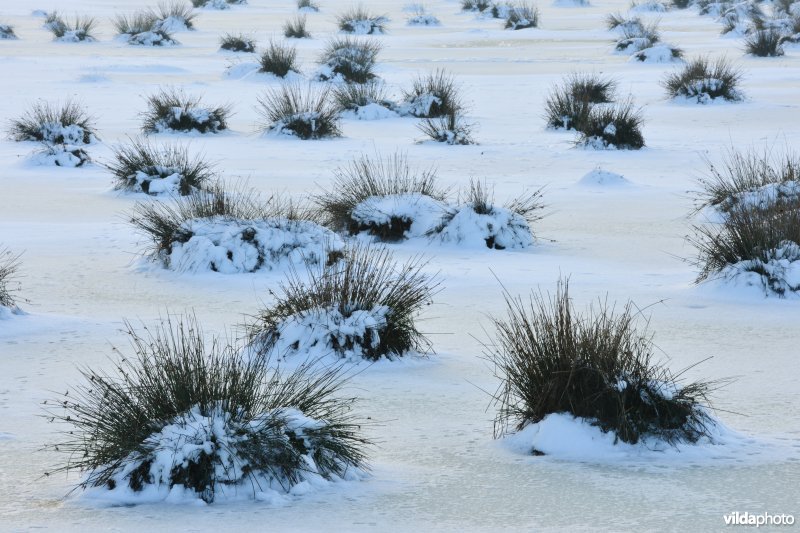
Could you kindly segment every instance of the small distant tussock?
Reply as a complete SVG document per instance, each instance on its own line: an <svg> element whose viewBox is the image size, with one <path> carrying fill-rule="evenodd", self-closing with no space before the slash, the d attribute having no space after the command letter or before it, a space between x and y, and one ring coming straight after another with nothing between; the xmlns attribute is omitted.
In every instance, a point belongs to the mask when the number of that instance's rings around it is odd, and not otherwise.
<svg viewBox="0 0 800 533"><path fill-rule="evenodd" d="M79 42L83 41L90 42L97 40L93 32L98 22L92 17L76 15L72 21L69 21L56 12L52 12L46 19L45 25L54 35L56 40L67 42Z"/></svg>
<svg viewBox="0 0 800 533"><path fill-rule="evenodd" d="M357 5L337 16L337 23L340 30L345 33L365 35L370 34L381 34L385 33L388 18L384 15L375 15L371 13L362 5Z"/></svg>
<svg viewBox="0 0 800 533"><path fill-rule="evenodd" d="M190 0L193 7L198 8L207 8L218 9L222 10L227 9L232 5L242 5L247 3L247 0Z"/></svg>
<svg viewBox="0 0 800 533"><path fill-rule="evenodd" d="M355 400L341 395L348 379L341 367L321 367L310 360L293 370L277 369L263 357L247 358L241 354L241 348L221 337L207 337L195 315L169 316L154 326L137 329L125 321L131 353L113 361L113 371L81 368L82 382L44 404L50 420L68 428L50 448L64 455L63 462L47 474L76 470L84 474L77 488L112 493L115 500L136 503L138 494L147 491L144 499L178 493L209 503L251 491L253 500L274 493L288 495L293 487L322 479L333 481L352 477L353 470L363 470L370 441L363 436L363 421L351 413Z"/></svg>
<svg viewBox="0 0 800 533"><path fill-rule="evenodd" d="M103 166L113 174L116 189L134 192L141 192L152 195L187 195L206 186L215 176L213 166L200 156L191 156L187 147L177 144L155 145L142 138L134 138L127 143L113 148L114 161Z"/></svg>
<svg viewBox="0 0 800 533"><path fill-rule="evenodd" d="M0 40L15 40L19 38L14 31L13 25L4 24L0 24Z"/></svg>
<svg viewBox="0 0 800 533"><path fill-rule="evenodd" d="M283 28L283 33L286 38L310 38L311 36L306 27L307 19L305 15L301 15L285 22Z"/></svg>
<svg viewBox="0 0 800 533"><path fill-rule="evenodd" d="M759 57L775 57L784 55L784 50L782 45L783 35L778 31L774 29L769 29L765 30L759 30L745 36L744 41L746 53Z"/></svg>
<svg viewBox="0 0 800 533"><path fill-rule="evenodd" d="M318 77L323 81L340 79L347 83L366 83L376 77L375 70L377 56L382 47L380 43L372 40L362 40L348 36L332 39L327 43L320 60L321 68Z"/></svg>
<svg viewBox="0 0 800 533"><path fill-rule="evenodd" d="M577 143L584 146L600 149L628 149L633 150L642 148L645 144L641 129L644 121L641 108L635 108L632 98L628 98L627 100L616 104L597 106L593 107L578 128L579 136Z"/></svg>
<svg viewBox="0 0 800 533"><path fill-rule="evenodd" d="M409 9L410 13L406 21L408 26L437 26L441 25L440 20L434 15L428 12L426 7L421 4L409 4Z"/></svg>
<svg viewBox="0 0 800 533"><path fill-rule="evenodd" d="M406 154L400 151L388 156L363 154L349 163L334 170L334 180L331 188L314 197L314 203L319 207L324 224L336 231L344 231L352 235L366 232L384 241L393 241L402 240L414 221L405 214L390 216L382 223L355 215L355 210L370 198L406 195L416 195L443 202L447 195L447 191L438 185L435 169L419 170L410 165Z"/></svg>
<svg viewBox="0 0 800 533"><path fill-rule="evenodd" d="M460 112L456 112L446 115L433 118L424 118L417 126L420 131L434 141L454 145L471 145L476 143L472 135L475 127L474 123L468 122Z"/></svg>
<svg viewBox="0 0 800 533"><path fill-rule="evenodd" d="M228 105L211 108L203 105L200 97L192 97L185 94L182 89L170 88L165 88L147 98L148 110L141 114L143 120L142 131L146 133L154 133L174 131L208 133L216 133L227 129L227 121L231 111Z"/></svg>
<svg viewBox="0 0 800 533"><path fill-rule="evenodd" d="M743 98L738 88L743 73L736 68L724 57L712 61L704 57L700 57L690 61L678 72L666 76L662 83L670 97L685 97L691 99L696 99L698 103L706 103L718 98L730 101L737 101Z"/></svg>
<svg viewBox="0 0 800 533"><path fill-rule="evenodd" d="M606 16L605 21L608 29L614 31L628 32L631 34L641 33L644 31L645 25L640 17L636 16L632 17L627 16L620 13L613 13Z"/></svg>
<svg viewBox="0 0 800 533"><path fill-rule="evenodd" d="M421 118L445 117L458 114L463 108L462 100L459 87L456 82L454 76L443 69L438 69L432 73L418 76L414 81L411 89L403 92L404 101L400 106L400 111Z"/></svg>
<svg viewBox="0 0 800 533"><path fill-rule="evenodd" d="M263 131L272 131L292 135L302 139L318 139L328 137L336 137L342 135L339 126L340 119L337 107L332 95L330 87L317 87L309 85L305 88L295 84L284 84L278 88L270 89L258 99L259 105L256 110L264 119L262 126Z"/></svg>
<svg viewBox="0 0 800 533"><path fill-rule="evenodd" d="M362 358L374 361L382 358L393 359L414 352L423 354L430 351L431 343L417 327L416 319L421 310L430 303L439 286L435 277L424 272L426 263L416 258L400 265L388 249L360 245L345 249L339 261L308 268L304 276L292 270L281 285L274 304L260 312L248 330L251 342L258 352L277 358L318 353L332 353L344 358Z"/></svg>
<svg viewBox="0 0 800 533"><path fill-rule="evenodd" d="M254 53L256 50L256 44L255 40L242 34L232 34L228 33L220 38L220 49L236 52L241 52Z"/></svg>
<svg viewBox="0 0 800 533"><path fill-rule="evenodd" d="M485 346L487 358L495 364L495 376L501 380L493 401L499 408L495 420L495 436L499 437L538 422L553 413L567 413L585 420L614 435L616 439L632 444L653 438L671 443L694 442L709 434L709 425L713 423L705 408L714 383L702 381L685 383L682 373L674 374L655 359L656 348L648 331L637 323L641 312L630 302L618 310L615 305L602 301L582 314L576 311L570 298L568 282L560 282L555 295L533 293L528 302L506 293L507 317L493 319L497 339Z"/></svg>
<svg viewBox="0 0 800 533"><path fill-rule="evenodd" d="M319 5L312 0L297 0L297 8L302 11L317 12L319 11Z"/></svg>
<svg viewBox="0 0 800 533"><path fill-rule="evenodd" d="M615 49L619 52L631 54L652 47L661 41L661 37L657 20L649 24L639 26L635 25L626 26L622 27L622 37L616 42Z"/></svg>
<svg viewBox="0 0 800 533"><path fill-rule="evenodd" d="M74 101L69 100L61 104L53 104L46 102L38 102L20 118L11 120L8 129L9 136L16 141L37 141L49 144L62 144L75 145L90 144L96 137L94 120L81 105Z"/></svg>
<svg viewBox="0 0 800 533"><path fill-rule="evenodd" d="M534 5L526 3L520 3L509 8L505 21L505 29L518 30L538 27L540 17L538 8Z"/></svg>
<svg viewBox="0 0 800 533"><path fill-rule="evenodd" d="M494 4L489 0L461 0L461 6L463 11L467 11L478 12L482 13L491 8Z"/></svg>
<svg viewBox="0 0 800 533"><path fill-rule="evenodd" d="M613 101L613 97L617 84L616 80L593 73L587 74L573 73L552 89L545 102L545 112L544 116L548 127L558 129L562 128L567 130L576 129L585 121L593 104L602 103L609 103Z"/></svg>
<svg viewBox="0 0 800 533"><path fill-rule="evenodd" d="M286 45L271 39L266 49L259 57L259 72L268 73L272 74L278 77L283 78L291 72L299 72L298 68L296 64L297 51L295 47Z"/></svg>
<svg viewBox="0 0 800 533"><path fill-rule="evenodd" d="M177 44L177 42L168 30L163 28L160 20L157 14L150 10L136 12L131 15L117 15L113 22L118 35L124 36L129 44L140 46L169 46Z"/></svg>
<svg viewBox="0 0 800 533"><path fill-rule="evenodd" d="M363 84L346 84L340 85L334 88L332 96L338 108L342 111L354 111L361 107L373 104L377 104L389 108L394 107L393 103L387 100L386 93L386 88L383 82L373 80Z"/></svg>

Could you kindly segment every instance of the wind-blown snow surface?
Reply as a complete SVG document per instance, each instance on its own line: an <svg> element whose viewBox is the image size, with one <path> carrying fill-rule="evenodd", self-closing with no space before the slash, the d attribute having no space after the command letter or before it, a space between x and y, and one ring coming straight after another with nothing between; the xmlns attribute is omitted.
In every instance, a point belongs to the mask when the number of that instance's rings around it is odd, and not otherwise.
<svg viewBox="0 0 800 533"><path fill-rule="evenodd" d="M443 23L437 28L406 27L399 3L375 0L369 10L389 15L388 34L372 38L384 43L377 70L396 99L418 75L446 67L461 84L478 146L415 145L417 118L401 117L369 121L344 119L342 139L316 141L255 135L257 96L281 81L264 77L226 78L227 57L216 53L220 34L254 31L262 43L296 13L295 3L256 0L221 11L200 9L193 32L179 33L180 46L140 48L115 39L110 17L143 8L140 0L61 0L59 12L91 14L99 19L98 42L75 45L55 42L30 10L53 5L5 2L1 23L12 24L19 39L0 42L5 78L0 90L0 115L4 121L21 115L37 98L59 101L74 95L97 119L99 143L90 148L99 163L112 158L111 147L137 131L145 96L166 85L181 86L212 101L236 102L227 135L192 138L191 150L205 153L229 177L246 177L259 190L304 195L330 185L334 168L363 153L405 151L418 169L436 164L444 185L466 185L471 176L494 184L498 200L544 186L548 214L534 229L540 240L530 248L504 251L432 245L422 238L391 246L402 260L422 252L432 259L428 269L441 272L444 287L419 324L438 352L429 359L361 365L349 392L364 397L358 409L378 423L367 432L381 444L372 453L372 476L364 481L339 483L280 502L244 502L200 508L166 504L110 508L65 494L79 477L41 475L64 457L38 450L60 430L41 417L39 402L80 379L76 365L106 368L113 343L125 349L121 318L154 320L165 311L194 308L208 331L221 331L269 303L282 271L229 275L136 268L144 245L124 220L137 199L114 191L111 177L98 163L73 169L30 163L30 144L0 140L0 242L22 255L22 308L28 313L0 319L0 530L46 528L55 531L228 530L341 531L656 530L707 531L723 529L723 514L738 511L800 514L796 488L800 479L800 367L797 363L799 300L764 298L761 287L736 286L720 281L694 287L695 271L679 259L694 254L684 238L693 223L691 191L704 171L703 154L715 159L729 146L800 145L797 123L800 50L790 46L782 58L761 59L744 56L740 39L719 36L720 24L691 10L639 15L660 17L663 40L682 48L688 57L726 55L742 66L744 101L707 106L667 99L658 81L676 65L633 62L613 51L614 34L605 31L604 15L628 9L628 1L593 0L589 7L563 7L540 1L541 29L502 31L502 22L461 12L458 1L436 0L425 4ZM651 328L675 371L712 356L686 372L687 379L738 377L715 394L721 420L744 439L697 454L654 452L644 460L565 459L525 456L492 439L492 410L485 409L497 384L474 336L491 327L486 315L505 313L495 273L512 294L554 289L559 276L571 275L570 291L578 308L598 297L648 306ZM575 150L573 133L546 131L541 106L553 83L580 69L617 77L620 95L630 91L644 108L646 149L638 151ZM330 0L307 18L314 39L295 41L303 74L312 74L325 40L335 32L335 17L352 3ZM636 186L583 185L577 181L594 167L623 176ZM153 140L175 140L172 134L157 134Z"/></svg>

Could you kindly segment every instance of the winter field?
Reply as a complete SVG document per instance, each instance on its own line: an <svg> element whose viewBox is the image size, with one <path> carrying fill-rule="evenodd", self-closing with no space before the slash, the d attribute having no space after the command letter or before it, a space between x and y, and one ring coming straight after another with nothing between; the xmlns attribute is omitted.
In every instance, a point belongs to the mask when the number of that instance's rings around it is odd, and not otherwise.
<svg viewBox="0 0 800 533"><path fill-rule="evenodd" d="M589 6L539 2L539 27L512 31L498 18L463 10L457 0L428 0L424 8L442 22L439 26L412 26L404 3L378 0L365 5L370 12L388 17L385 34L359 37L382 45L375 68L389 99L399 103L414 80L443 68L458 83L475 144L455 145L429 140L417 127L422 119L373 106L360 118L353 112L342 115L340 137L310 140L260 130L259 100L285 80L255 71L256 55L219 51L219 38L227 33L250 35L260 47L283 38L283 23L298 14L295 2L255 0L226 9L196 8L193 31L174 31L174 46L131 46L118 36L111 19L149 6L142 0L62 0L58 3L0 2L0 24L12 25L18 40L0 40L4 80L0 86L0 117L5 128L38 102L77 101L95 120L97 139L82 147L93 161L74 168L52 164L37 142L0 139L0 248L21 255L13 289L21 313L0 307L0 531L119 531L595 531L712 531L725 529L724 515L738 512L800 515L800 483L800 300L793 290L780 298L746 276L697 283L697 251L688 239L712 212L697 212L699 183L729 150L784 153L800 148L800 45L787 43L780 58L746 55L741 30L720 35L721 22L693 6L661 12L630 9L626 0L593 0ZM225 181L299 201L336 189L335 172L359 157L404 153L413 168L435 168L442 188L452 188L451 203L472 179L485 181L498 205L541 189L542 219L532 222L532 245L490 250L475 229L451 230L448 237L418 235L387 246L399 261L424 256L423 274L438 275L439 290L417 320L435 353L370 362L347 360L353 376L343 392L360 398L353 409L367 424L369 470L348 480L303 482L288 493L266 491L255 502L249 485L215 503L179 496L136 504L98 490L69 492L81 479L80 472L45 474L68 459L50 446L70 427L50 422L42 405L81 381L81 368L113 369L115 351L131 354L123 323L152 325L167 314L193 312L208 334L242 335L240 326L272 302L289 269L286 262L252 272L215 272L206 267L169 269L145 256L149 240L129 222L135 206L170 199L116 189L110 170L117 149L140 134L148 97L165 88L179 88L210 106L231 106L227 129L217 133L159 131L146 136L153 146L178 143L215 164L213 171ZM641 310L662 362L685 380L731 380L711 394L714 438L672 445L648 441L633 446L562 414L503 439L492 438L498 379L487 356L496 335L492 319L506 316L503 291L527 299L531 291L555 292L559 279L567 279L576 310L605 299L620 309L631 299ZM598 74L616 80L616 97L642 108L644 147L636 151L576 146L576 132L547 128L543 104L554 86L573 73ZM667 95L661 80L684 67L682 61L642 62L614 50L619 35L606 27L605 16L616 12L660 23L661 41L682 49L685 59L727 57L741 72L741 101L700 103ZM288 77L304 89L318 71L320 53L332 37L340 37L336 18L351 2L320 0L319 11L306 13L310 39L286 39L297 51L298 72ZM55 42L42 14L56 9L69 19L75 14L96 17L95 42ZM800 288L800 257L786 274ZM366 241L341 234L336 242Z"/></svg>

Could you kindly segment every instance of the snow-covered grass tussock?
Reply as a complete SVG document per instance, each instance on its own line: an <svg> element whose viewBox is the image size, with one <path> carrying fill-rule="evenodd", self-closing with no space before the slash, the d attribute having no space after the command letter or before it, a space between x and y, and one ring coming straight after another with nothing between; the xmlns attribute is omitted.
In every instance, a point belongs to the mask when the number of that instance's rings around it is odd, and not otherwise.
<svg viewBox="0 0 800 533"><path fill-rule="evenodd" d="M422 118L443 117L460 113L464 107L460 89L453 75L442 69L438 69L426 75L420 75L413 82L411 89L403 92L404 101L398 105L398 112L402 114Z"/></svg>
<svg viewBox="0 0 800 533"><path fill-rule="evenodd" d="M85 475L78 486L102 498L128 503L169 499L212 502L236 499L272 499L276 495L292 493L294 488L357 477L365 468L366 452L371 443L362 434L362 421L351 412L355 398L341 396L347 377L340 368L305 364L290 372L271 369L266 358L244 358L236 347L220 338L207 339L194 315L165 318L155 327L138 331L126 322L133 355L116 360L114 372L82 368L83 381L63 395L44 403L51 419L70 428L52 448L65 454L65 462L52 471L78 470Z"/></svg>
<svg viewBox="0 0 800 533"><path fill-rule="evenodd" d="M713 207L723 215L721 223L708 222L694 227L694 235L688 239L698 249L698 257L692 262L701 269L696 282L718 277L736 283L761 287L766 295L793 296L800 293L800 160L797 155L789 153L777 157L767 150L762 154L754 151L746 152L729 151L720 168L711 164L709 176L700 181L702 190L699 194L700 208Z"/></svg>
<svg viewBox="0 0 800 533"><path fill-rule="evenodd" d="M195 16L190 5L174 2L170 4L160 4L157 10L149 8L135 12L130 15L121 14L116 16L113 21L117 34L126 40L128 44L140 46L169 46L178 44L171 34L176 31L191 29L193 25L192 21Z"/></svg>
<svg viewBox="0 0 800 533"><path fill-rule="evenodd" d="M35 164L46 166L54 166L71 168L80 167L92 161L90 156L83 146L68 144L52 144L44 142L42 149L34 153L31 161Z"/></svg>
<svg viewBox="0 0 800 533"><path fill-rule="evenodd" d="M616 80L596 74L573 73L564 79L560 84L553 87L545 101L545 110L544 117L548 128L562 129L579 129L580 125L584 123L593 104L613 102L617 84Z"/></svg>
<svg viewBox="0 0 800 533"><path fill-rule="evenodd" d="M297 0L297 10L304 12L318 12L319 8L318 4L312 0Z"/></svg>
<svg viewBox="0 0 800 533"><path fill-rule="evenodd" d="M680 71L667 75L661 83L671 98L681 97L695 100L699 103L707 103L717 99L722 99L728 101L740 101L743 97L738 87L743 72L731 64L726 58L722 57L713 61L705 57L698 57L688 62Z"/></svg>
<svg viewBox="0 0 800 533"><path fill-rule="evenodd" d="M348 35L341 37L336 37L327 42L319 61L320 66L315 77L322 81L336 81L350 83L366 83L376 77L375 71L377 56L383 46L378 41L359 39Z"/></svg>
<svg viewBox="0 0 800 533"><path fill-rule="evenodd" d="M614 104L593 106L583 121L578 126L579 137L576 143L582 146L597 149L619 149L634 150L641 149L646 144L641 130L644 120L642 109L635 107L631 96L627 100Z"/></svg>
<svg viewBox="0 0 800 533"><path fill-rule="evenodd" d="M256 43L254 39L240 33L238 34L233 34L229 33L224 35L220 39L220 49L234 52L255 53L256 49Z"/></svg>
<svg viewBox="0 0 800 533"><path fill-rule="evenodd" d="M541 200L542 194L541 189L520 196L502 206L495 204L493 194L486 183L472 179L469 187L459 200L456 207L447 210L439 226L433 232L441 241L500 250L526 248L534 244L533 226L541 217L540 213L544 206Z"/></svg>
<svg viewBox="0 0 800 533"><path fill-rule="evenodd" d="M229 9L231 5L243 5L247 3L247 0L190 0L193 7L198 8L207 8L220 10Z"/></svg>
<svg viewBox="0 0 800 533"><path fill-rule="evenodd" d="M104 165L113 175L116 189L125 191L145 193L151 195L187 195L206 186L215 176L213 165L199 155L193 157L186 145L172 144L157 145L144 138L133 138L126 144L118 145L112 148L114 160Z"/></svg>
<svg viewBox="0 0 800 533"><path fill-rule="evenodd" d="M23 115L19 118L11 120L7 130L10 138L16 141L37 141L49 144L83 145L92 143L96 137L94 118L89 115L82 105L72 100L68 100L62 104L53 104L43 101L36 103Z"/></svg>
<svg viewBox="0 0 800 533"><path fill-rule="evenodd" d="M14 40L19 39L15 32L13 26L8 24L0 24L0 40Z"/></svg>
<svg viewBox="0 0 800 533"><path fill-rule="evenodd" d="M421 309L430 303L433 295L439 288L435 277L424 272L425 263L417 258L399 264L388 249L358 245L345 249L340 261L308 267L303 275L292 269L277 295L275 303L258 313L248 331L254 351L277 359L333 356L337 358L378 360L382 358L392 359L413 352L424 354L430 351L430 342L417 328L416 320Z"/></svg>
<svg viewBox="0 0 800 533"><path fill-rule="evenodd" d="M622 24L616 27L621 29L621 36L617 41L615 45L615 50L621 53L632 54L648 48L652 47L661 41L661 37L657 21L646 24Z"/></svg>
<svg viewBox="0 0 800 533"><path fill-rule="evenodd" d="M203 105L201 97L188 96L181 88L163 88L156 93L147 97L148 109L141 114L143 120L142 131L146 133L181 132L217 133L227 128L227 121L231 112L229 104L210 108Z"/></svg>
<svg viewBox="0 0 800 533"><path fill-rule="evenodd" d="M425 5L415 3L415 4L408 4L409 9L403 9L410 13L405 23L409 26L426 26L431 27L440 26L441 22L438 17L430 13Z"/></svg>
<svg viewBox="0 0 800 533"><path fill-rule="evenodd" d="M284 78L291 72L300 72L296 64L297 51L295 47L270 39L266 48L259 57L259 72L272 74L280 78Z"/></svg>
<svg viewBox="0 0 800 533"><path fill-rule="evenodd" d="M520 30L530 28L535 28L539 26L540 15L538 7L529 3L522 2L509 7L505 20L505 29L516 30Z"/></svg>
<svg viewBox="0 0 800 533"><path fill-rule="evenodd" d="M44 26L52 32L56 41L65 42L91 42L97 40L93 32L97 25L97 21L93 17L76 15L71 22L56 12L52 12L47 18Z"/></svg>
<svg viewBox="0 0 800 533"><path fill-rule="evenodd" d="M298 84L286 83L277 88L270 89L258 98L257 112L263 117L262 131L292 136L305 140L341 136L339 111L332 97L332 89L329 85L320 87L310 84L304 88Z"/></svg>
<svg viewBox="0 0 800 533"><path fill-rule="evenodd" d="M654 438L668 443L693 442L708 435L715 422L705 408L713 384L708 382L686 382L654 359L655 348L650 334L636 322L641 312L630 302L619 311L603 300L583 314L576 312L569 297L568 282L560 282L555 295L533 293L528 301L505 294L508 312L507 318L495 318L496 340L486 344L487 356L493 361L500 383L493 399L498 408L495 424L496 437L523 430L553 414L571 414L613 435L614 442L636 443L643 439Z"/></svg>
<svg viewBox="0 0 800 533"><path fill-rule="evenodd" d="M363 84L341 84L333 88L332 96L340 112L350 112L355 118L368 119L374 117L397 116L395 110L397 104L387 98L387 92L385 84L379 80L372 80Z"/></svg>
<svg viewBox="0 0 800 533"><path fill-rule="evenodd" d="M335 260L343 246L342 240L334 233L310 220L302 208L275 195L264 201L254 190L241 187L231 188L217 182L205 190L196 190L186 196L175 198L173 202L139 202L134 208L130 222L151 242L145 253L153 260L172 270L196 272L211 271L229 274L273 269L287 266L309 264L313 265L324 264Z"/></svg>
<svg viewBox="0 0 800 533"><path fill-rule="evenodd" d="M453 113L437 117L423 119L417 126L420 131L433 141L453 145L471 145L476 143L473 137L473 131L475 128L475 124L466 120L461 111L458 111Z"/></svg>
<svg viewBox="0 0 800 533"><path fill-rule="evenodd" d="M336 169L331 188L314 197L314 201L320 208L325 225L336 231L342 231L352 234L367 233L383 241L396 241L427 234L440 222L447 209L446 202L447 192L437 184L435 169L419 170L410 165L406 154L399 152L384 157L377 154L373 157L365 154Z"/></svg>
<svg viewBox="0 0 800 533"><path fill-rule="evenodd" d="M364 35L373 34L381 34L385 33L386 25L390 20L384 15L376 15L372 13L363 5L359 4L338 15L337 18L337 25L343 33Z"/></svg>
<svg viewBox="0 0 800 533"><path fill-rule="evenodd" d="M605 17L606 28L610 31L615 31L620 33L629 32L642 32L644 29L644 23L640 17L636 16L631 17L620 13L611 13Z"/></svg>
<svg viewBox="0 0 800 533"><path fill-rule="evenodd" d="M753 32L745 37L744 44L746 52L751 55L758 57L775 57L784 55L785 51L782 45L783 40L783 36L780 31L773 29L766 29Z"/></svg>

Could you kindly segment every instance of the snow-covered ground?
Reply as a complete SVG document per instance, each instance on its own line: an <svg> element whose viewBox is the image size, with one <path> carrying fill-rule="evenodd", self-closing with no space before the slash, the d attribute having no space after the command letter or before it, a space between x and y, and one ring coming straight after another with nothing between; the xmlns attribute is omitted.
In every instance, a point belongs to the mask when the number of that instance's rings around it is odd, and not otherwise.
<svg viewBox="0 0 800 533"><path fill-rule="evenodd" d="M372 37L385 44L376 68L397 101L417 76L445 67L461 83L478 145L418 144L417 118L344 119L341 139L308 141L257 133L256 98L282 81L268 76L228 77L225 71L236 56L217 51L223 33L251 32L262 45L296 14L295 2L256 0L227 10L199 9L194 31L174 33L181 45L165 47L132 46L115 39L110 17L143 8L141 0L62 0L57 3L1 2L0 24L12 24L19 39L0 41L4 78L0 86L0 119L16 119L37 100L77 99L96 117L99 141L85 147L96 163L73 169L40 164L38 143L0 140L0 244L21 253L22 315L0 314L0 530L259 530L294 531L717 530L731 511L800 514L800 364L800 301L765 297L759 288L714 281L695 287L696 270L681 259L696 253L684 240L694 222L691 191L706 168L703 156L718 160L728 147L800 147L800 47L791 44L782 58L745 57L739 37L719 35L720 24L690 9L637 15L660 18L664 41L684 49L686 57L726 55L742 67L744 102L704 105L667 99L658 81L677 64L637 62L613 52L615 35L605 30L605 15L629 8L627 0L594 0L589 8L541 1L540 29L503 31L501 21L462 12L456 0L431 0L424 5L441 26L407 26L402 3L379 0L366 4L372 12L389 16L388 34ZM138 196L114 192L111 176L100 164L111 159L111 147L138 132L148 95L165 86L182 87L211 105L233 104L229 131L213 135L162 133L154 141L183 141L216 163L224 178L244 181L267 194L280 192L301 198L331 184L334 169L363 153L406 151L413 167L436 166L443 185L466 186L472 177L492 183L498 204L543 186L548 215L534 226L535 246L503 251L418 238L390 246L401 260L422 253L431 260L426 269L440 273L443 289L424 313L421 328L434 343L436 355L367 365L354 378L350 392L362 397L358 411L376 422L367 432L378 443L371 455L372 475L274 502L238 502L200 507L166 503L116 508L68 493L78 476L42 476L64 457L41 447L58 439L39 404L79 380L78 366L109 367L112 344L126 349L122 318L152 322L166 311L194 310L208 332L229 329L266 305L282 276L281 269L242 274L172 271L140 259L146 241L126 221ZM559 277L570 276L570 292L579 308L599 297L646 306L655 339L674 371L711 357L685 373L688 379L737 378L714 394L717 416L725 422L723 444L688 450L622 451L586 428L560 418L543 425L530 440L558 450L558 437L571 445L562 455L524 456L516 441L493 441L489 394L498 386L480 343L491 339L490 317L505 313L501 285L512 294L554 289ZM546 130L542 104L552 85L571 72L596 72L617 78L620 97L631 93L644 109L646 148L639 151L597 151L573 146L573 133ZM327 38L335 33L335 15L351 6L351 2L320 0L320 13L307 13L312 39L295 41L302 71L310 76ZM55 43L34 8L98 17L97 43Z"/></svg>

